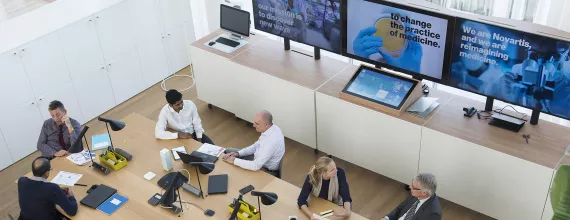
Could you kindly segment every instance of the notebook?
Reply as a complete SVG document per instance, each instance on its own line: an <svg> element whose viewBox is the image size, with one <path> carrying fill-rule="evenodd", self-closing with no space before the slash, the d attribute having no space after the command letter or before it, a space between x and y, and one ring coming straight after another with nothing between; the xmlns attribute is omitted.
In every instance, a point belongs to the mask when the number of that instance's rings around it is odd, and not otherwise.
<svg viewBox="0 0 570 220"><path fill-rule="evenodd" d="M102 184L90 192L89 193L86 197L81 200L80 203L87 206L95 209L99 206L114 194L115 194L117 190Z"/></svg>
<svg viewBox="0 0 570 220"><path fill-rule="evenodd" d="M125 197L115 193L114 195L113 195L104 202L99 206L98 205L97 210L101 211L108 215L110 215L113 213L129 200Z"/></svg>
<svg viewBox="0 0 570 220"><path fill-rule="evenodd" d="M218 194L227 193L228 189L228 175L226 174L223 174L219 175L213 175L209 176L208 185L208 194Z"/></svg>
<svg viewBox="0 0 570 220"><path fill-rule="evenodd" d="M102 149L106 149L107 147L111 146L110 142L111 144L110 138L108 133L103 133L105 134L101 134L92 136L92 149L93 151Z"/></svg>

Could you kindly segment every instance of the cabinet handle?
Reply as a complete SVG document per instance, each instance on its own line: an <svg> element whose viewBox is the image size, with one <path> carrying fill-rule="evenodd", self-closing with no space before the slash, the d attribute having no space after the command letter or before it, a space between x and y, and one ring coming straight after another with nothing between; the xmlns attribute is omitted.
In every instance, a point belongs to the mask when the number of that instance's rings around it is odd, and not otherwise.
<svg viewBox="0 0 570 220"><path fill-rule="evenodd" d="M96 19L99 19L99 16L96 16Z"/></svg>
<svg viewBox="0 0 570 220"><path fill-rule="evenodd" d="M16 51L15 53L14 51L13 55L17 55Z"/></svg>
<svg viewBox="0 0 570 220"><path fill-rule="evenodd" d="M39 98L39 101L43 101L43 98Z"/></svg>
<svg viewBox="0 0 570 220"><path fill-rule="evenodd" d="M23 52L25 52L25 49L20 50Z"/></svg>
<svg viewBox="0 0 570 220"><path fill-rule="evenodd" d="M34 103L36 102L31 102L32 105L36 104Z"/></svg>
<svg viewBox="0 0 570 220"><path fill-rule="evenodd" d="M103 67L102 65L101 69L105 69L104 65Z"/></svg>
<svg viewBox="0 0 570 220"><path fill-rule="evenodd" d="M92 19L89 19L89 22L92 22Z"/></svg>

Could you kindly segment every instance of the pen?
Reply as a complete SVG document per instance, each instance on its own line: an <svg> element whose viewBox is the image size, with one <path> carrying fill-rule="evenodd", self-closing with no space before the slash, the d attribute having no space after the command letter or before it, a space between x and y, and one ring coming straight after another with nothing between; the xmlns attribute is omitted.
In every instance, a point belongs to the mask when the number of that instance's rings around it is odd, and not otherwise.
<svg viewBox="0 0 570 220"><path fill-rule="evenodd" d="M87 187L87 185L81 184L76 183L76 184L73 185L78 186L83 186Z"/></svg>

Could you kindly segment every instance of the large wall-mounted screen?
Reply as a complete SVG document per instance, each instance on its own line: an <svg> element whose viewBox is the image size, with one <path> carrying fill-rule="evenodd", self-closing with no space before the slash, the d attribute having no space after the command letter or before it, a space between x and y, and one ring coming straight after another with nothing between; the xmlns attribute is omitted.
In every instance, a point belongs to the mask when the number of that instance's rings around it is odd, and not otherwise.
<svg viewBox="0 0 570 220"><path fill-rule="evenodd" d="M570 43L568 42L479 22L463 19L457 19L457 24L453 50L449 84L451 86L497 99L564 118L570 118L570 60L568 56L570 48Z"/></svg>
<svg viewBox="0 0 570 220"><path fill-rule="evenodd" d="M446 59L449 55L452 36L447 36L453 32L455 18L449 16L378 0L350 0L342 2L345 9L343 20L345 24L346 38L344 43L346 50L344 55L364 61L385 66L392 69L438 82L447 77L443 75L448 71L449 63Z"/></svg>
<svg viewBox="0 0 570 220"><path fill-rule="evenodd" d="M340 0L253 0L253 6L254 22L255 29L280 36L294 41L323 49L335 53L340 54L342 45L341 36L341 23Z"/></svg>

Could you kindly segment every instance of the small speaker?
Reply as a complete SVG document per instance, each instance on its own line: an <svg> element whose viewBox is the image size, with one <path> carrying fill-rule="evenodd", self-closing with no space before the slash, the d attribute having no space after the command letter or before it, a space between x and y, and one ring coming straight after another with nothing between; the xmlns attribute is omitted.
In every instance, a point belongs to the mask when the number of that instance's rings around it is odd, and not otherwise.
<svg viewBox="0 0 570 220"><path fill-rule="evenodd" d="M170 151L167 149L163 149L160 151L160 155L163 167L166 171L168 171L172 170L173 166L172 163L172 159L170 155Z"/></svg>

